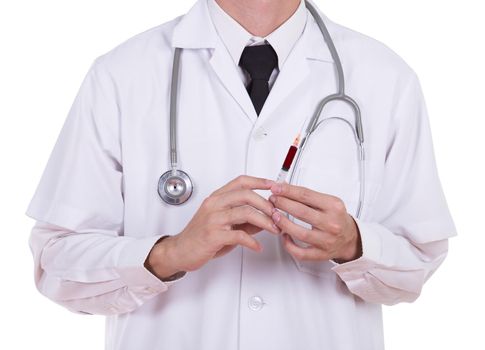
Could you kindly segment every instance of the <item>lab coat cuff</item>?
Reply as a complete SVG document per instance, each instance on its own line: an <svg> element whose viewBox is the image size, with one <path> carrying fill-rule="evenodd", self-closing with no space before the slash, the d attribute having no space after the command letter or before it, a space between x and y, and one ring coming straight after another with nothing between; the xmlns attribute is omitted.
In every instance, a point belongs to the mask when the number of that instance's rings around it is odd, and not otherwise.
<svg viewBox="0 0 485 350"><path fill-rule="evenodd" d="M171 282L164 282L161 280L147 269L144 264L151 250L155 244L164 235L156 235L148 237L132 240L124 247L120 254L118 265L118 272L121 278L130 289L142 290L150 294L155 294L166 291Z"/></svg>
<svg viewBox="0 0 485 350"><path fill-rule="evenodd" d="M362 275L361 274L376 266L380 260L382 248L382 242L377 230L373 229L375 224L364 222L354 217L356 223L360 234L362 247L362 255L357 259L343 263L338 263L333 260L330 261L334 265L332 269L335 272L344 280L350 280L358 278Z"/></svg>

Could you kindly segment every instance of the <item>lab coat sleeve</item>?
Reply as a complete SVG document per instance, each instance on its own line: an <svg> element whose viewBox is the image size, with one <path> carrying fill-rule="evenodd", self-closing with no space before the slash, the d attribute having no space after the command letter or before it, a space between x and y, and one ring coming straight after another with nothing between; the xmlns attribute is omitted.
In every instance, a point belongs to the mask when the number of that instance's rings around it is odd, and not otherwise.
<svg viewBox="0 0 485 350"><path fill-rule="evenodd" d="M122 188L123 175L122 171L119 111L114 83L100 56L93 63L84 79L63 126L26 213L37 221L31 232L29 243L34 257L36 286L42 294L74 312L107 315L130 312L154 296L167 290L169 284L162 281L148 271L144 266L144 261L154 244L162 235L155 233L142 233L139 237L125 236L123 230L124 202Z"/></svg>
<svg viewBox="0 0 485 350"><path fill-rule="evenodd" d="M449 212L438 174L435 159L427 111L419 81L414 71L402 90L398 95L398 101L392 114L392 123L390 129L388 147L386 151L384 176L379 194L369 215L361 219L355 219L361 236L363 253L361 257L355 260L341 264L335 264L333 269L344 282L352 293L369 302L391 305L401 302L412 302L419 296L426 280L431 276L446 257L448 249L448 238L456 234L454 223Z"/></svg>

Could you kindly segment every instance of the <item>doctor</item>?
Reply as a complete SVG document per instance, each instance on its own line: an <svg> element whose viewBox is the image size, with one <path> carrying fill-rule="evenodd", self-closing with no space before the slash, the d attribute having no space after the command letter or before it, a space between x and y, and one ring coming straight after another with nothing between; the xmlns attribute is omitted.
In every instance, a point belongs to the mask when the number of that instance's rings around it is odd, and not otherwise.
<svg viewBox="0 0 485 350"><path fill-rule="evenodd" d="M314 131L288 184L274 182L296 133L304 131L319 102L339 89L336 59L303 0L198 0L187 14L137 35L95 59L80 88L26 214L37 220L29 238L35 262L35 282L40 292L75 313L106 315L106 350L158 349L242 349L373 350L384 349L381 306L414 301L447 254L448 238L457 234L438 177L427 113L419 81L411 68L384 44L332 22L320 13L339 54L345 76L346 93L360 105L365 142L365 169L359 166L354 115L349 105L337 101L324 108L322 123ZM173 206L159 196L159 177L174 164L170 146L176 136L177 167L190 176L194 187L188 200ZM181 48L176 91L176 135L171 134L170 116L174 49Z"/></svg>

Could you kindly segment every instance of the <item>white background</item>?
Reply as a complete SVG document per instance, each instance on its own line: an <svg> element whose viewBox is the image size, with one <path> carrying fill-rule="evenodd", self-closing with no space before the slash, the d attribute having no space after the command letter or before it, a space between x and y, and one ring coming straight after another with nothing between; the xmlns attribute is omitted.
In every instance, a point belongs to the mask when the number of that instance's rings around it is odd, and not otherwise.
<svg viewBox="0 0 485 350"><path fill-rule="evenodd" d="M133 35L185 13L195 0L164 1L160 0L85 0L81 1L51 0L0 0L0 228L0 289L1 349L104 349L104 317L76 315L47 300L37 292L33 283L33 266L27 238L34 222L24 214L71 104L83 78L94 59ZM485 206L484 172L485 130L484 95L485 65L483 9L480 1L413 0L316 0L317 4L330 19L382 41L404 58L419 75L427 101L440 176L460 236L451 239L449 257L426 285L420 298L414 304L404 304L385 308L385 330L387 350L414 349L485 349L484 325L485 299L483 253L485 249L485 233L483 221Z"/></svg>

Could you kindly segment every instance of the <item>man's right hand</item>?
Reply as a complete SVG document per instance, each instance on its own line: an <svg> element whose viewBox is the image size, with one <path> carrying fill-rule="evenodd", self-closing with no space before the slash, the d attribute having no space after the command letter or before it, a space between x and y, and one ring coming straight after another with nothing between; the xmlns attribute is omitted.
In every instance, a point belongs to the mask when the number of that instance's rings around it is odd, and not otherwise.
<svg viewBox="0 0 485 350"><path fill-rule="evenodd" d="M205 198L198 210L181 233L164 239L155 245L147 258L146 264L152 272L162 279L181 271L190 271L197 270L210 260L223 255L227 253L237 245L244 246L260 253L262 247L253 235L264 229L277 235L281 231L275 226L271 216L274 207L272 203L253 191L254 189L269 190L275 181L243 175L236 178L214 192L209 197Z"/></svg>

